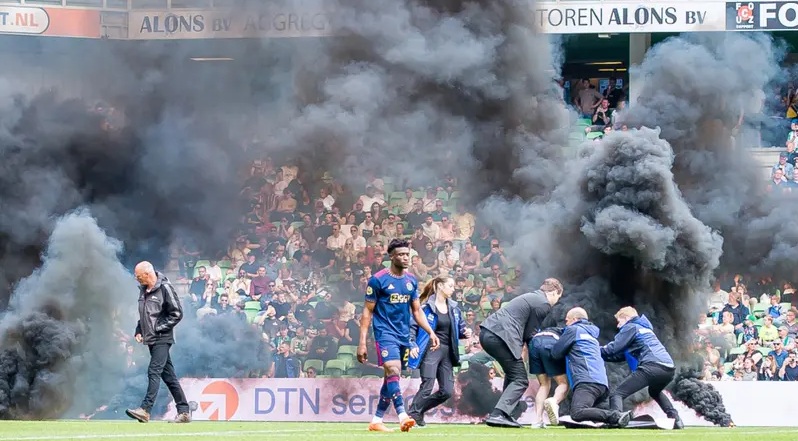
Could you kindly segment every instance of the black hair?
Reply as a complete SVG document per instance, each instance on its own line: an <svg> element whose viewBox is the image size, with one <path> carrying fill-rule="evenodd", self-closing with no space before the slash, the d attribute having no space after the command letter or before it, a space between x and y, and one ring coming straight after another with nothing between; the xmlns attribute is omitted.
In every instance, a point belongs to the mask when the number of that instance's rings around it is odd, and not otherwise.
<svg viewBox="0 0 798 441"><path fill-rule="evenodd" d="M392 239L387 248L387 251L390 256L396 248L409 248L410 244L408 240L396 238Z"/></svg>

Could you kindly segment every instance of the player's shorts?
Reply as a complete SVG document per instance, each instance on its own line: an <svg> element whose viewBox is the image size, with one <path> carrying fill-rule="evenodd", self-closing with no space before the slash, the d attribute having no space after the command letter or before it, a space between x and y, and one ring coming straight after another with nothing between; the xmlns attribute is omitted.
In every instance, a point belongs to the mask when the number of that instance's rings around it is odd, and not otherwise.
<svg viewBox="0 0 798 441"><path fill-rule="evenodd" d="M558 376L566 374L566 369L565 360L556 360L551 355L551 349L557 341L553 336L541 336L539 335L531 340L528 346L529 352L529 373L535 375L545 374L550 377Z"/></svg>
<svg viewBox="0 0 798 441"><path fill-rule="evenodd" d="M398 344L398 343L387 341L376 341L377 363L380 367L386 362L391 361L395 361L397 360L401 362L401 369L403 370L407 368L407 364L409 359L410 347Z"/></svg>

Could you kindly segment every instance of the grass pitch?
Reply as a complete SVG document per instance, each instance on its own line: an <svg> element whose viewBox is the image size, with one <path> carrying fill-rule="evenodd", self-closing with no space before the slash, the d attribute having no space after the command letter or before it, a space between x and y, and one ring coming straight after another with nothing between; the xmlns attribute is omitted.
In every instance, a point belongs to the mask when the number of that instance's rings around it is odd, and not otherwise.
<svg viewBox="0 0 798 441"><path fill-rule="evenodd" d="M367 424L335 423L218 422L196 422L189 424L177 425L160 422L142 424L131 421L56 421L34 422L7 421L0 423L0 441L37 441L90 440L96 441L135 440L152 441L213 440L230 439L238 441L258 441L269 440L292 441L359 441L374 438L395 438L404 441L439 441L445 437L457 440L493 441L497 439L512 441L525 441L541 439L548 441L565 441L570 440L589 441L598 440L605 441L645 439L692 441L794 441L798 440L798 428L691 428L681 431L588 429L584 430L557 428L537 429L498 429L480 425L429 425L424 428L415 428L409 433L380 434L366 432Z"/></svg>

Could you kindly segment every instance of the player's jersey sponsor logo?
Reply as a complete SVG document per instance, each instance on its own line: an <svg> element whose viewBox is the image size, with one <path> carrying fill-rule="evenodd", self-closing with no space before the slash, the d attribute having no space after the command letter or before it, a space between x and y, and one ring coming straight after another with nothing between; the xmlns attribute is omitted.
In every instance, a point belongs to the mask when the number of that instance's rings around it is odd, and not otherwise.
<svg viewBox="0 0 798 441"><path fill-rule="evenodd" d="M392 304L408 303L410 299L410 295L405 295L396 293L392 293L389 298L389 302Z"/></svg>

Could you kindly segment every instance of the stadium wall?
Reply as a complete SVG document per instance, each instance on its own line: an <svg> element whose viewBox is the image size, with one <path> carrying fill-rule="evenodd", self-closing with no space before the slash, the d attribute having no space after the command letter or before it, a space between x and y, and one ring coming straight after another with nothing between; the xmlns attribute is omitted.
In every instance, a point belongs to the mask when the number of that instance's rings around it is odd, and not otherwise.
<svg viewBox="0 0 798 441"><path fill-rule="evenodd" d="M320 422L369 422L377 403L381 379L374 378L224 379L203 379L183 378L181 383L189 400L195 401L200 405L193 416L195 420L205 420ZM797 426L798 422L794 417L795 407L791 398L798 394L798 382L719 382L711 384L722 394L726 408L737 426ZM438 422L473 424L482 420L485 416L473 416L463 413L458 389L453 400L428 414L427 422ZM529 408L518 421L529 425L534 419L534 395L539 387L536 381L530 381L530 386L524 396ZM708 422L677 401L676 406L687 426L712 426ZM401 385L406 401L411 401L420 384L420 379L403 379ZM654 402L649 402L636 407L636 414L649 414L658 419L665 416ZM176 413L172 403L163 419L175 418ZM502 378L493 379L493 386L496 393L501 390ZM391 409L388 414L388 420L397 418Z"/></svg>

